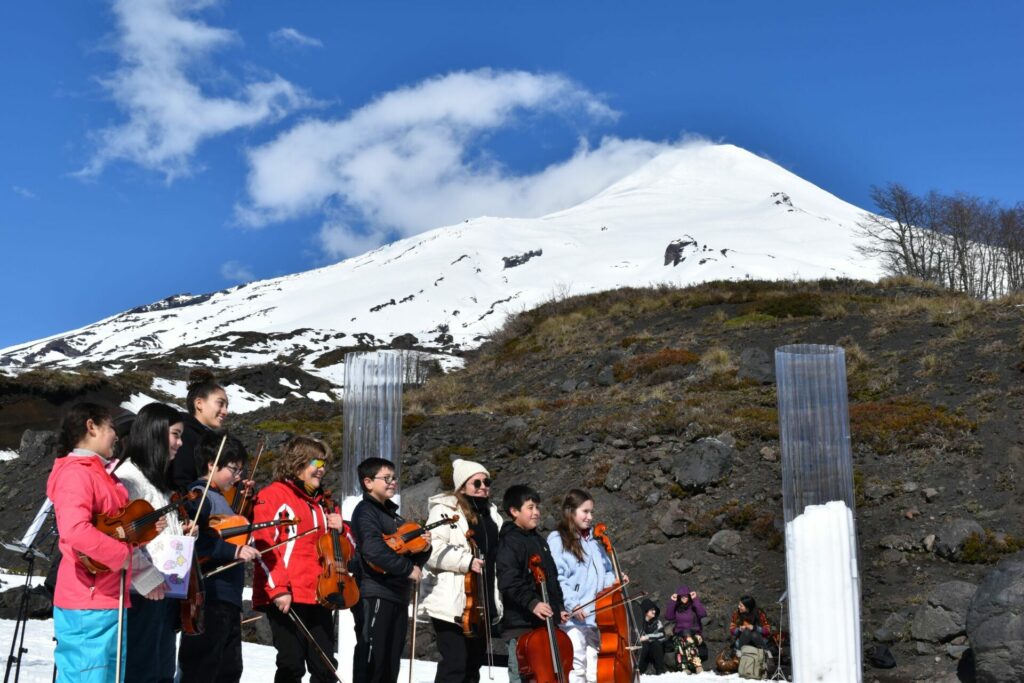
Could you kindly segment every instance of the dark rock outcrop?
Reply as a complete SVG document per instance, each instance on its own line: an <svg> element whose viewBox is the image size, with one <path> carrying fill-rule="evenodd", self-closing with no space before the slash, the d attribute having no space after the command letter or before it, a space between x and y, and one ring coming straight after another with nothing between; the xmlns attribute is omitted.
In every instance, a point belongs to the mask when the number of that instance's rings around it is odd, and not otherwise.
<svg viewBox="0 0 1024 683"><path fill-rule="evenodd" d="M999 562L996 566L982 581L972 599L967 617L966 630L973 650L977 680L981 683L1012 682L1024 681L1024 659L1020 656L1024 651L1024 552L1020 552Z"/></svg>
<svg viewBox="0 0 1024 683"><path fill-rule="evenodd" d="M681 453L675 454L672 458L672 466L675 479L681 487L692 490L703 490L707 487L722 482L731 472L736 450L715 438L705 438L687 446Z"/></svg>
<svg viewBox="0 0 1024 683"><path fill-rule="evenodd" d="M984 536L984 530L979 523L973 520L959 518L947 521L938 532L935 548L937 554L948 559L956 559L959 555L967 538L973 534Z"/></svg>

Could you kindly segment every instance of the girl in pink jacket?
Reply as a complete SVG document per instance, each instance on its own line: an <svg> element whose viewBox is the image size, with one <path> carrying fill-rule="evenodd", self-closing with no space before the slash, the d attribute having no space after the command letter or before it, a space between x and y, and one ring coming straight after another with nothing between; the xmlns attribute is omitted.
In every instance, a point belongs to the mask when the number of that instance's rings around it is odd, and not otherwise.
<svg viewBox="0 0 1024 683"><path fill-rule="evenodd" d="M127 490L106 470L116 439L111 412L104 406L83 402L72 407L62 423L59 447L62 455L56 459L47 484L47 496L53 502L62 558L58 572L54 599L55 659L58 671L58 683L107 683L115 678L119 590L121 570L130 570L131 547L99 531L92 522L98 513L116 515L129 501ZM91 574L78 558L81 554L110 568L109 573Z"/></svg>

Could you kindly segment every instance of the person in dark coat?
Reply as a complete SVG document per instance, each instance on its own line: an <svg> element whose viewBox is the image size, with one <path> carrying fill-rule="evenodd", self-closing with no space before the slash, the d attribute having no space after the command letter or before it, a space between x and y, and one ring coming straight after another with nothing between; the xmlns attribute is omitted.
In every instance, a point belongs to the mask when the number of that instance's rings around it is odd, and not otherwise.
<svg viewBox="0 0 1024 683"><path fill-rule="evenodd" d="M354 681L371 683L395 683L398 679L400 658L405 645L413 586L420 581L422 569L431 554L429 531L422 534L428 545L426 551L410 555L398 554L385 543L383 536L394 533L405 520L397 514L398 506L390 500L397 494L398 483L393 463L382 458L366 458L357 468L364 494L352 515L351 527L356 540L360 567L360 630L354 656Z"/></svg>
<svg viewBox="0 0 1024 683"><path fill-rule="evenodd" d="M544 538L536 531L540 520L540 496L533 488L522 484L510 486L503 496L502 509L512 521L505 522L500 530L496 563L499 590L504 608L502 623L504 634L508 636L508 683L521 683L516 648L519 637L531 630L545 625L546 619L554 617L560 623L566 623L569 619L558 580L557 568ZM543 600L541 590L535 583L528 564L533 555L541 556L549 602Z"/></svg>
<svg viewBox="0 0 1024 683"><path fill-rule="evenodd" d="M216 381L212 372L204 368L196 368L189 373L186 403L186 413L182 438L182 443L172 463L171 472L171 485L178 490L184 490L198 477L206 477L205 470L197 469L197 450L203 437L209 433L222 429L228 410L228 400L225 390Z"/></svg>
<svg viewBox="0 0 1024 683"><path fill-rule="evenodd" d="M690 633L701 636L697 645L702 659L708 659L707 646L703 639L702 620L707 617L707 612L696 591L685 585L681 585L670 597L666 610L666 620L674 625L674 636L677 640L676 645L680 645L679 639L685 634Z"/></svg>
<svg viewBox="0 0 1024 683"><path fill-rule="evenodd" d="M664 645L666 638L664 624L659 618L660 610L654 602L649 599L645 599L640 602L640 607L643 617L640 628L641 633L640 640L641 648L637 668L641 674L646 673L649 665L654 665L655 674L665 673L666 669L664 662Z"/></svg>

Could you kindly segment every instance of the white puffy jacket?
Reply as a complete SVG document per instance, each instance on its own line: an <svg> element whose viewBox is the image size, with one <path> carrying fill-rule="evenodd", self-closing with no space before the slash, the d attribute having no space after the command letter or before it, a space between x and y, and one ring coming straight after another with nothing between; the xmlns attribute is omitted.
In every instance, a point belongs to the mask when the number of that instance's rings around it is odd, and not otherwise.
<svg viewBox="0 0 1024 683"><path fill-rule="evenodd" d="M431 530L432 552L427 562L421 583L418 616L428 617L450 622L460 619L465 608L465 575L469 570L473 558L466 536L469 526L454 494L444 493L433 496L429 499L428 525L441 520L444 515L451 517L459 514L459 519L454 526L443 525ZM489 576L494 588L495 604L491 611L492 624L500 621L503 610L495 576ZM497 526L501 528L502 520L493 502L490 506L490 516Z"/></svg>
<svg viewBox="0 0 1024 683"><path fill-rule="evenodd" d="M117 468L116 475L128 491L131 500L144 499L156 509L167 505L170 501L170 497L155 487L131 461L126 461ZM135 548L133 552L131 589L135 592L145 595L164 582L166 577L154 566L145 548ZM182 534L182 528L176 511L173 510L165 514L164 518L167 522L167 528L158 536Z"/></svg>

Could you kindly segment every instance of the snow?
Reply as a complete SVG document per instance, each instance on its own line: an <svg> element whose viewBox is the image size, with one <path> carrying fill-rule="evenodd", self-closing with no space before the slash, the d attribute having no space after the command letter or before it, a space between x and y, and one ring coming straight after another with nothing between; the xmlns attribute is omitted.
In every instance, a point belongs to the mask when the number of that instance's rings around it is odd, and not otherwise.
<svg viewBox="0 0 1024 683"><path fill-rule="evenodd" d="M187 394L187 382L179 380L170 380L158 377L153 380L152 387L157 390L179 399L184 399Z"/></svg>
<svg viewBox="0 0 1024 683"><path fill-rule="evenodd" d="M399 334L411 333L423 344L432 345L444 333L458 349L474 348L505 321L508 314L535 307L560 290L580 294L622 287L666 283L683 286L715 279L848 277L875 280L882 274L880 264L858 253L855 226L864 212L765 159L731 145L700 144L670 150L586 202L543 217L528 219L483 217L420 234L327 267L235 287L212 295L181 299L193 303L172 308L162 305L116 315L76 330L0 350L0 357L14 365L47 362L59 367L72 367L88 361L108 363L159 356L180 345L201 343L221 355L213 363L222 370L275 360L279 355L321 353L343 345L385 346ZM37 358L48 341L59 338L85 354L70 358L51 350ZM663 264L667 245L682 240L684 260L674 266ZM307 362L306 369L339 385L340 363L320 369ZM276 335L247 346L234 333L210 342L220 334L245 331ZM511 268L503 259L536 254ZM183 383L178 383L169 394L183 396Z"/></svg>
<svg viewBox="0 0 1024 683"><path fill-rule="evenodd" d="M0 461L5 461L12 460L20 456L19 455L18 452L13 450L0 450Z"/></svg>
<svg viewBox="0 0 1024 683"><path fill-rule="evenodd" d="M317 391L312 391L307 394L307 398L314 401L325 402L334 402L335 400L333 397L323 392Z"/></svg>
<svg viewBox="0 0 1024 683"><path fill-rule="evenodd" d="M25 646L28 652L23 656L20 679L26 683L50 683L52 679L54 642L52 620L29 620L25 630ZM272 683L274 677L276 653L273 647L244 642L243 647L243 660L246 680L252 683ZM711 672L695 675L672 673L659 676L646 675L641 677L642 683L688 683L700 681L734 681L739 680L737 675L718 676ZM437 663L415 660L412 679L416 683L433 683ZM351 683L351 652L355 638L351 638L341 646L347 648L348 656L339 656L339 672L345 683ZM508 683L507 670L501 667L491 668L492 679L485 664L481 672L481 680L490 683ZM12 620L0 620L0 646L10 643L16 623ZM403 658L398 682L404 683L409 680L409 661ZM308 675L302 680L309 681Z"/></svg>
<svg viewBox="0 0 1024 683"><path fill-rule="evenodd" d="M831 683L859 683L861 679L861 652L859 600L859 586L855 532L852 511L841 501L832 501L824 505L812 505L787 524L786 532L788 593L792 642L793 678L797 681L827 681Z"/></svg>
<svg viewBox="0 0 1024 683"><path fill-rule="evenodd" d="M121 403L120 407L137 414L143 407L149 404L160 402L155 399L143 393L135 393L128 400Z"/></svg>

